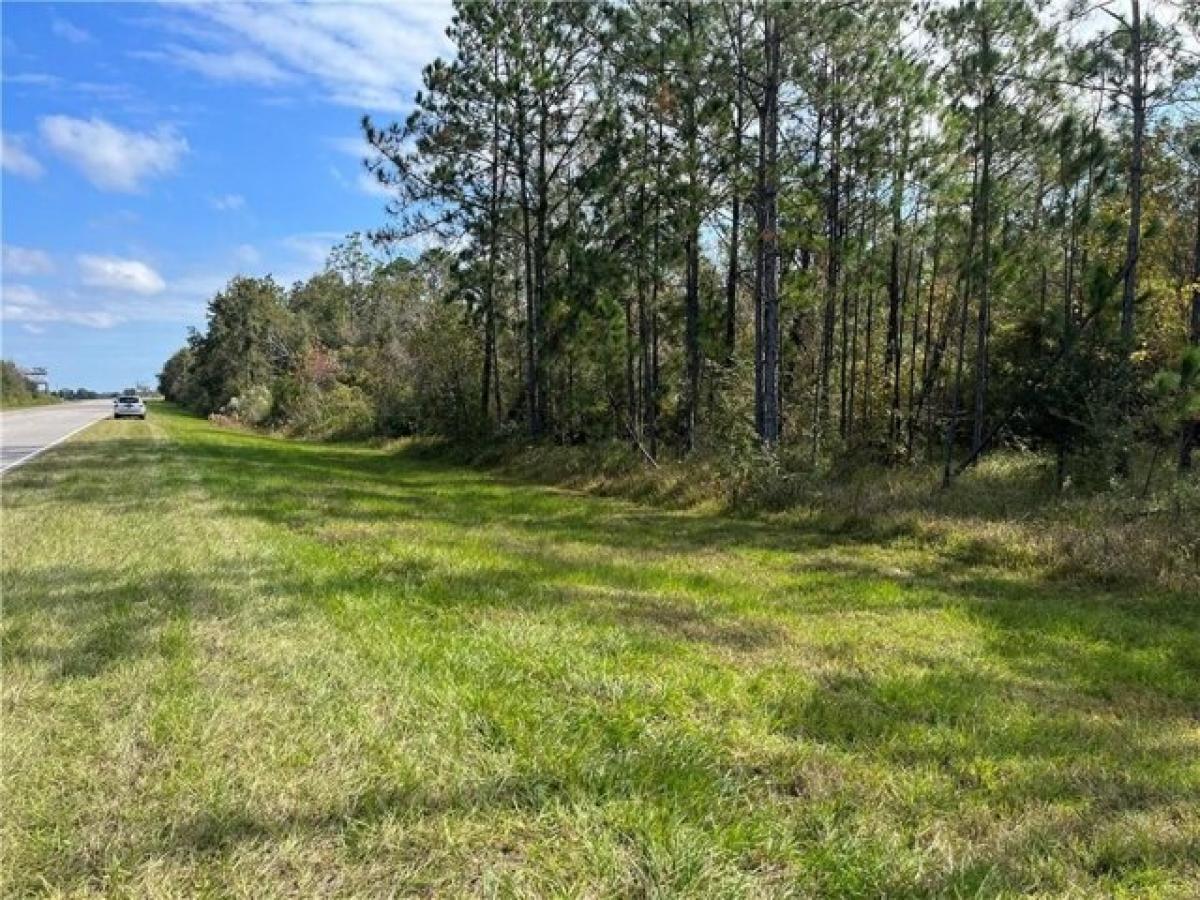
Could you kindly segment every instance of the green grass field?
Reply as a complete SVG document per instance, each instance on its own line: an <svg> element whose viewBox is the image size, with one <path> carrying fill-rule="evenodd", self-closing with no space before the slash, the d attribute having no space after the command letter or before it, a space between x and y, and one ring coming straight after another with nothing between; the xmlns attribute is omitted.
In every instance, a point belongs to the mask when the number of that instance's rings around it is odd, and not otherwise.
<svg viewBox="0 0 1200 900"><path fill-rule="evenodd" d="M964 544L933 546L908 530L835 530L658 509L521 483L394 449L296 443L227 430L157 407L146 422L103 422L3 480L3 697L2 896L229 896L940 897L944 896L1200 896L1200 600L1155 589L1090 587Z"/></svg>

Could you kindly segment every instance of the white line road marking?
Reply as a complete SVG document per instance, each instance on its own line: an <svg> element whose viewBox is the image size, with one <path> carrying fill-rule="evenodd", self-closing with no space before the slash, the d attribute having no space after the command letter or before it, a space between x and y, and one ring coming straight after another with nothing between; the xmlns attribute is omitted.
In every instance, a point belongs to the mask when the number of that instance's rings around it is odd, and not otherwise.
<svg viewBox="0 0 1200 900"><path fill-rule="evenodd" d="M70 402L27 410L12 410L0 412L0 476L38 457L47 450L59 445L101 419L110 416L112 407L107 400Z"/></svg>
<svg viewBox="0 0 1200 900"><path fill-rule="evenodd" d="M36 448L15 460L7 463L0 467L0 476L35 458L41 454L67 440L82 431L92 426L102 419L97 418L78 427L66 434L46 444Z"/></svg>

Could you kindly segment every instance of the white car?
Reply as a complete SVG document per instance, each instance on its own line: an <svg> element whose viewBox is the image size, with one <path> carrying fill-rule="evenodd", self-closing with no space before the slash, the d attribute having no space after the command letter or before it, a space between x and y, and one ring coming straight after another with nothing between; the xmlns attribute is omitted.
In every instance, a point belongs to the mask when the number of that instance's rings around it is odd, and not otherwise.
<svg viewBox="0 0 1200 900"><path fill-rule="evenodd" d="M146 416L146 407L142 399L135 395L121 395L113 400L113 416L115 420L125 417L133 417L144 420Z"/></svg>

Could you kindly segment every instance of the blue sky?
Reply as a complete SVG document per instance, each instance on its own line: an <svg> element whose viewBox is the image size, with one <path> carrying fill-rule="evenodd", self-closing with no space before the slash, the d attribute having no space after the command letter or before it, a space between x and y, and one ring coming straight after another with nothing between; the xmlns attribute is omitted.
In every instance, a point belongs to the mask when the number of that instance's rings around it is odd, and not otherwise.
<svg viewBox="0 0 1200 900"><path fill-rule="evenodd" d="M452 12L446 4L221 3L182 4L3 4L2 114L3 357L49 368L52 386L115 389L153 380L164 359L185 340L187 327L203 325L205 301L235 273L273 274L285 284L318 270L330 245L349 232L382 224L384 199L364 175L358 123L364 111L385 120L403 116L426 63L449 50L443 33Z"/></svg>

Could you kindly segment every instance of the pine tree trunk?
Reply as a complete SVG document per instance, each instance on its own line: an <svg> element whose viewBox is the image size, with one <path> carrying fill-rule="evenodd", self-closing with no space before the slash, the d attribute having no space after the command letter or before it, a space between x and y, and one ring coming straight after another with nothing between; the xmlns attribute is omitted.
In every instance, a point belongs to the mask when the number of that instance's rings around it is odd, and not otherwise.
<svg viewBox="0 0 1200 900"><path fill-rule="evenodd" d="M840 264L840 160L841 116L840 109L835 104L831 117L830 173L826 210L826 230L828 245L826 281L826 290L822 328L818 395L814 425L814 456L820 456L821 443L830 418L830 386L836 322L836 302ZM836 69L833 84L836 89Z"/></svg>
<svg viewBox="0 0 1200 900"><path fill-rule="evenodd" d="M763 229L760 234L760 254L762 258L763 282L762 288L763 300L763 421L760 436L765 446L773 447L778 443L780 430L779 377L780 327L778 285L779 250L778 245L778 105L781 53L781 41L776 11L769 6L765 12L765 28L764 49L766 57L762 128L765 134L765 150L760 201L763 207Z"/></svg>
<svg viewBox="0 0 1200 900"><path fill-rule="evenodd" d="M646 363L646 382L644 403L648 449L651 458L657 459L658 451L659 375L660 370L658 304L661 281L661 235L663 166L664 125L661 115L658 115L655 166L655 177L650 300L647 318L649 342Z"/></svg>
<svg viewBox="0 0 1200 900"><path fill-rule="evenodd" d="M990 370L989 362L991 254L991 169L993 150L991 123L996 97L989 71L981 111L982 165L979 190L980 270L979 307L977 321L975 364L974 409L971 449L973 456L981 451L984 433L984 420ZM984 11L981 33L981 51L985 60L990 58L991 48L990 24Z"/></svg>
<svg viewBox="0 0 1200 900"><path fill-rule="evenodd" d="M742 7L738 4L735 28L737 71L735 92L731 182L731 218L728 265L725 289L724 334L724 362L727 367L732 365L736 350L736 330L738 283L740 278L741 194L741 162L744 122L744 95L745 89L740 39L743 24Z"/></svg>
<svg viewBox="0 0 1200 900"><path fill-rule="evenodd" d="M541 434L541 421L539 417L538 379L537 300L535 293L533 271L533 243L529 196L527 158L525 136L526 117L523 103L517 106L517 143L518 147L517 172L521 197L520 208L522 233L523 277L525 288L526 321L525 326L526 350L524 367L525 399L530 437L537 440Z"/></svg>
<svg viewBox="0 0 1200 900"><path fill-rule="evenodd" d="M695 449L697 436L697 414L699 401L701 360L699 326L700 314L699 291L699 233L697 228L689 233L685 243L685 333L686 355L685 414L685 448L688 453Z"/></svg>
<svg viewBox="0 0 1200 900"><path fill-rule="evenodd" d="M1194 284L1191 302L1190 329L1190 342L1196 346L1200 346L1200 177L1198 175L1196 185L1196 214L1192 276Z"/></svg>
<svg viewBox="0 0 1200 900"><path fill-rule="evenodd" d="M624 300L624 382L625 404L624 417L631 442L636 442L635 425L637 418L636 407L635 358L635 335L633 307L634 303L633 297L626 293ZM634 277L639 295L641 290L640 284L641 280L640 265Z"/></svg>
<svg viewBox="0 0 1200 900"><path fill-rule="evenodd" d="M683 135L686 147L688 169L686 210L687 220L687 232L685 240L685 348L686 364L684 402L685 450L690 453L695 449L697 438L697 420L700 390L701 353L700 342L699 258L700 224L698 171L699 163L695 88L698 80L696 71L687 72L686 98L684 102ZM688 3L685 7L685 18L689 49L695 46L693 7ZM694 53L689 52L688 59L694 59Z"/></svg>
<svg viewBox="0 0 1200 900"><path fill-rule="evenodd" d="M872 394L874 351L873 341L876 298L876 291L873 285L868 284L867 291L866 326L864 356L863 412L861 426L869 441L872 416ZM878 214L872 214L870 246L878 246Z"/></svg>
<svg viewBox="0 0 1200 900"><path fill-rule="evenodd" d="M535 242L534 247L535 310L534 329L535 340L539 346L537 363L533 372L537 385L535 393L537 414L538 434L542 433L546 427L548 394L545 368L546 362L540 359L545 342L543 319L546 297L548 243L548 212L550 187L547 176L547 160L549 115L544 94L539 99L538 140L536 170Z"/></svg>
<svg viewBox="0 0 1200 900"><path fill-rule="evenodd" d="M1196 214L1192 276L1194 284L1191 301L1189 337L1192 346L1200 348L1200 177L1198 177L1196 187ZM1192 458L1194 449L1200 441L1200 421L1193 420L1183 422L1178 466L1181 471L1189 471L1193 464Z"/></svg>
<svg viewBox="0 0 1200 900"><path fill-rule="evenodd" d="M952 476L953 454L962 402L962 385L969 299L973 285L972 273L979 220L979 159L977 154L975 161L975 172L973 176L971 212L967 246L964 261L961 295L958 305L957 315L958 323L957 354L953 384L951 388L951 408L945 430L943 453L943 488L949 487Z"/></svg>
<svg viewBox="0 0 1200 900"><path fill-rule="evenodd" d="M493 310L489 304L485 311L484 334L484 356L482 366L480 405L481 422L487 424L489 417L489 409L491 393L491 379L494 366L493 362L494 346ZM497 409L497 418L500 413Z"/></svg>
<svg viewBox="0 0 1200 900"><path fill-rule="evenodd" d="M499 331L498 315L494 309L490 325L492 336L491 340L493 348L492 361L493 369L492 382L496 421L498 425L503 419L500 356Z"/></svg>
<svg viewBox="0 0 1200 900"><path fill-rule="evenodd" d="M848 438L849 420L852 415L852 408L848 408L850 382L848 375L850 334L849 329L849 297L845 283L849 280L843 277L843 284L841 305L840 364L840 409L839 432L843 439ZM854 196L850 195L847 199L849 207ZM847 232L851 228L848 220L847 225ZM846 218L849 219L849 211Z"/></svg>
<svg viewBox="0 0 1200 900"><path fill-rule="evenodd" d="M1193 345L1200 346L1200 177L1198 175L1196 185L1196 214L1192 276L1194 284L1191 302L1190 329L1190 341Z"/></svg>
<svg viewBox="0 0 1200 900"><path fill-rule="evenodd" d="M1065 231L1063 238L1063 340L1068 340L1074 324L1073 300L1074 292L1074 276L1076 259L1077 239L1076 223L1078 219L1075 197L1071 190L1067 169L1068 161L1067 149L1063 149L1060 161L1060 176L1062 199L1060 204Z"/></svg>
<svg viewBox="0 0 1200 900"><path fill-rule="evenodd" d="M481 418L485 424L488 420L488 409L490 400L492 375L495 374L497 399L499 388L496 329L496 306L497 302L496 277L499 252L499 226L501 197L500 154L500 107L498 97L492 96L492 128L488 222L488 254L485 305L485 341L481 391ZM492 73L494 79L499 77L499 49L493 51ZM501 412L498 398L496 408L496 422L500 422Z"/></svg>
<svg viewBox="0 0 1200 900"><path fill-rule="evenodd" d="M741 204L736 189L731 204L731 224L729 258L726 282L724 321L724 345L726 366L732 365L736 349L737 290L739 277L739 248ZM736 144L740 145L740 136Z"/></svg>
<svg viewBox="0 0 1200 900"><path fill-rule="evenodd" d="M1140 0L1131 0L1131 19L1129 33L1132 74L1132 89L1130 98L1133 116L1133 128L1129 174L1129 196L1130 208L1121 310L1121 336L1127 347L1132 345L1134 334L1134 311L1138 282L1138 268L1140 249L1140 227L1142 208L1142 187L1146 99L1143 80L1144 70L1140 5Z"/></svg>
<svg viewBox="0 0 1200 900"><path fill-rule="evenodd" d="M865 201L859 214L854 257L855 266L850 269L856 276L852 285L850 277L843 278L843 341L845 345L843 364L848 384L846 395L846 417L843 425L845 441L850 444L855 444L855 427L859 360L858 359L861 296L865 279L863 272L867 244L866 239L867 205ZM863 190L864 201L872 192L869 184ZM871 290L868 283L866 290Z"/></svg>
<svg viewBox="0 0 1200 900"><path fill-rule="evenodd" d="M1049 269L1043 257L1039 264L1039 311L1037 323L1037 343L1040 344L1047 306L1049 283ZM1044 230L1044 204L1046 192L1046 175L1043 167L1039 166L1038 183L1034 213L1033 229L1040 243Z"/></svg>
<svg viewBox="0 0 1200 900"><path fill-rule="evenodd" d="M909 352L909 364L907 394L907 402L904 420L906 433L905 440L905 459L911 459L913 449L914 409L916 384L917 352L921 306L920 301L925 255L925 250L923 246L918 254L914 284ZM914 235L919 227L919 222L914 225Z"/></svg>
<svg viewBox="0 0 1200 900"><path fill-rule="evenodd" d="M765 204L766 158L766 130L763 126L764 108L759 105L758 114L760 122L757 139L757 156L755 186L755 218L756 222L755 245L754 318L754 410L755 434L761 439L764 429L764 324L764 259L762 237L766 228Z"/></svg>
<svg viewBox="0 0 1200 900"><path fill-rule="evenodd" d="M889 421L889 447L894 447L898 437L900 416L902 339L902 317L900 271L902 212L905 167L908 148L907 126L906 122L902 153L897 153L894 166L891 202L891 235L888 288L888 318L886 338L885 369L891 388L891 403Z"/></svg>
<svg viewBox="0 0 1200 900"><path fill-rule="evenodd" d="M952 388L951 409L945 432L943 478L942 487L949 487L952 475L953 452L961 403L967 316L967 298L965 290L958 310L959 328L957 346L957 355L954 380Z"/></svg>
<svg viewBox="0 0 1200 900"><path fill-rule="evenodd" d="M925 403L940 365L940 354L947 332L949 318L947 318L947 326L942 329L937 343L934 342L933 318L941 252L940 238L941 232L939 223L934 232L934 253L926 313L922 357L921 391L914 416L914 420L919 417L920 412ZM913 434L910 426L909 443L909 454L913 449Z"/></svg>

